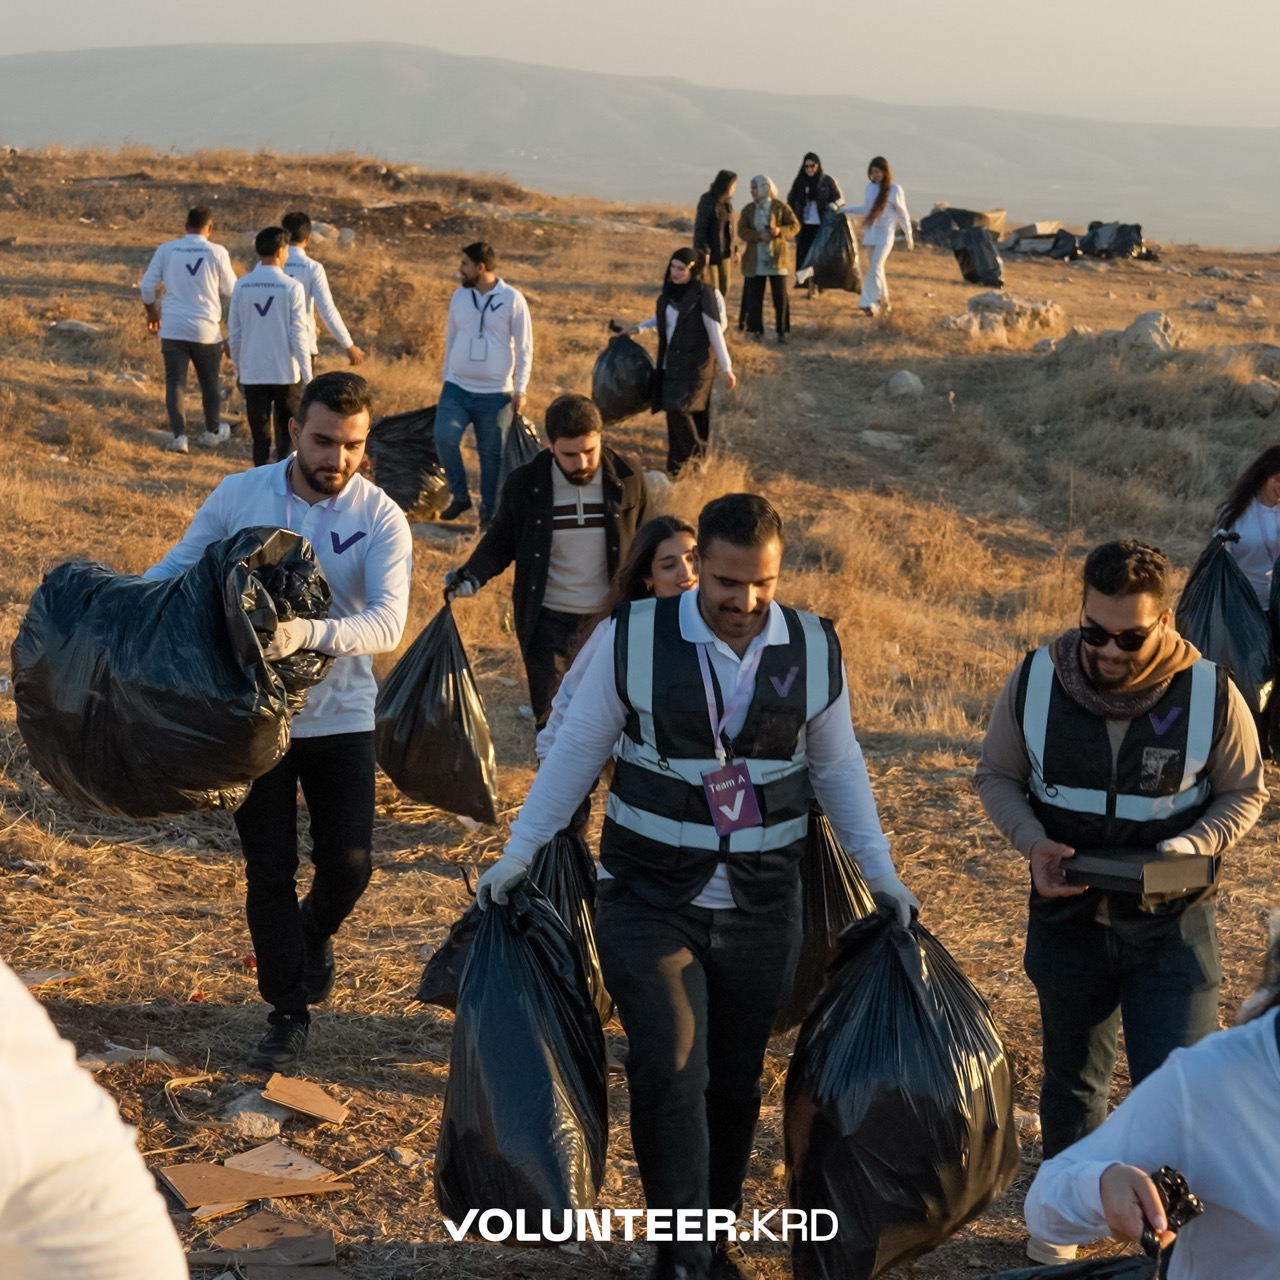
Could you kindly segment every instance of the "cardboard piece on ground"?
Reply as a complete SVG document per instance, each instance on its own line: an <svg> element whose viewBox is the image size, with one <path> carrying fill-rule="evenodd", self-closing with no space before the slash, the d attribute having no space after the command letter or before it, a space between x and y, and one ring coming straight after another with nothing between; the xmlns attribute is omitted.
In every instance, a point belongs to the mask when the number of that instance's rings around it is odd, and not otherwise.
<svg viewBox="0 0 1280 1280"><path fill-rule="evenodd" d="M301 1195L323 1194L353 1189L352 1184L266 1176L210 1163L193 1163L159 1168L156 1172L188 1209L219 1203Z"/></svg>
<svg viewBox="0 0 1280 1280"><path fill-rule="evenodd" d="M331 1264L337 1260L333 1233L264 1210L213 1236L211 1243L215 1248L189 1252L187 1258L189 1267L242 1266L249 1264L266 1264L291 1267Z"/></svg>
<svg viewBox="0 0 1280 1280"><path fill-rule="evenodd" d="M349 1113L348 1107L332 1098L321 1086L311 1082L281 1075L277 1073L271 1076L262 1092L264 1098L304 1114L339 1125L344 1123Z"/></svg>
<svg viewBox="0 0 1280 1280"><path fill-rule="evenodd" d="M332 1266L313 1266L301 1272L296 1268L289 1266L259 1265L251 1265L240 1268L245 1280L348 1280L347 1275Z"/></svg>
<svg viewBox="0 0 1280 1280"><path fill-rule="evenodd" d="M332 1171L295 1151L286 1144L277 1140L228 1158L223 1163L225 1167L268 1176L323 1180L334 1176ZM206 1204L194 1211L193 1216L197 1221L205 1221L246 1207L246 1201Z"/></svg>

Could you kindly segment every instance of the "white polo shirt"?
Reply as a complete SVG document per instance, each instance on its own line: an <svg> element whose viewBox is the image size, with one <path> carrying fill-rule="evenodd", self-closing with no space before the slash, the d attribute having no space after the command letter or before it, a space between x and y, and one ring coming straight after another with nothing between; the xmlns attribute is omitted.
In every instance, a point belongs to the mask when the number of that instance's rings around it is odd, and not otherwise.
<svg viewBox="0 0 1280 1280"><path fill-rule="evenodd" d="M314 313L318 312L328 331L345 351L354 344L333 299L324 265L308 256L303 245L289 245L287 260L283 269L286 275L303 285L306 315L309 331L309 348L313 357L319 353Z"/></svg>
<svg viewBox="0 0 1280 1280"><path fill-rule="evenodd" d="M228 251L201 234L192 233L165 243L157 249L140 282L140 295L144 303L154 304L159 286L164 288L159 334L161 338L208 344L221 342L222 298L231 296L236 279Z"/></svg>
<svg viewBox="0 0 1280 1280"><path fill-rule="evenodd" d="M308 325L303 287L280 268L261 263L235 283L228 314L228 339L238 381L243 385L292 385L300 380L305 383L311 380L311 337Z"/></svg>
<svg viewBox="0 0 1280 1280"><path fill-rule="evenodd" d="M286 476L293 456L274 465L258 467L225 478L200 507L180 542L143 576L160 580L173 577L194 565L209 544L251 526L289 528L309 538L331 587L333 596L329 620L316 624L321 633L316 648L336 659L326 678L309 692L306 709L292 720L293 737L314 737L373 730L376 688L371 655L393 649L399 644L407 617L413 541L403 511L379 488L357 474L336 497L311 505L293 493Z"/></svg>

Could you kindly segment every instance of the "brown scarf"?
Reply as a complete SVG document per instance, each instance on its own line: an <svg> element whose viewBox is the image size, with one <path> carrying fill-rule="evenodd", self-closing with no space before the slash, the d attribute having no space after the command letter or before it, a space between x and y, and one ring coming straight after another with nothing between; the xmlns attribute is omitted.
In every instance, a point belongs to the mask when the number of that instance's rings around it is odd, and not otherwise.
<svg viewBox="0 0 1280 1280"><path fill-rule="evenodd" d="M1165 629L1161 643L1150 660L1123 689L1098 690L1088 678L1081 663L1081 639L1079 628L1070 629L1050 644L1050 654L1057 675L1067 693L1088 712L1101 718L1130 720L1142 716L1154 708L1167 691L1175 675L1188 668L1201 657L1200 652L1169 625Z"/></svg>

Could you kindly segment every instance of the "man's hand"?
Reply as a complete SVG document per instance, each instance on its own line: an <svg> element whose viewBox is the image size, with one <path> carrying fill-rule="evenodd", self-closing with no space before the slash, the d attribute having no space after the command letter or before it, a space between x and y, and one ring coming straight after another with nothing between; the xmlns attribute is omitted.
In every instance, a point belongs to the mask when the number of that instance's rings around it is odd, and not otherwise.
<svg viewBox="0 0 1280 1280"><path fill-rule="evenodd" d="M222 345L222 356L224 360L231 360L231 350L229 340L223 340Z"/></svg>
<svg viewBox="0 0 1280 1280"><path fill-rule="evenodd" d="M1068 884L1061 864L1063 860L1074 856L1074 848L1045 838L1033 843L1029 857L1033 882L1036 891L1045 898L1075 896L1085 892L1087 886Z"/></svg>
<svg viewBox="0 0 1280 1280"><path fill-rule="evenodd" d="M506 853L478 879L476 887L476 901L482 910L487 910L491 902L503 905L507 903L509 891L525 878L529 864L512 853Z"/></svg>
<svg viewBox="0 0 1280 1280"><path fill-rule="evenodd" d="M1165 855L1198 856L1197 851L1193 843L1189 838L1182 836L1176 836L1160 841L1156 847L1157 852Z"/></svg>
<svg viewBox="0 0 1280 1280"><path fill-rule="evenodd" d="M479 588L480 584L471 573L464 568L460 568L447 572L444 579L444 596L446 603L451 603L454 598L467 598L475 595Z"/></svg>
<svg viewBox="0 0 1280 1280"><path fill-rule="evenodd" d="M513 394L511 401L511 406L513 414L522 414L527 402L527 394L522 391Z"/></svg>
<svg viewBox="0 0 1280 1280"><path fill-rule="evenodd" d="M147 318L147 329L150 334L158 334L161 320L159 308L153 303L144 303L144 306Z"/></svg>
<svg viewBox="0 0 1280 1280"><path fill-rule="evenodd" d="M897 914L899 923L906 928L911 922L913 912L918 913L920 906L919 901L903 883L895 872L891 871L886 874L867 879L867 887L879 905L891 907Z"/></svg>
<svg viewBox="0 0 1280 1280"><path fill-rule="evenodd" d="M350 365L357 366L363 363L365 358L364 351L354 344L346 349L346 352Z"/></svg>
<svg viewBox="0 0 1280 1280"><path fill-rule="evenodd" d="M1176 1234L1169 1230L1160 1195L1150 1177L1139 1168L1116 1162L1101 1175L1099 1186L1102 1205L1112 1237L1119 1241L1140 1242L1146 1225L1150 1224L1162 1249L1173 1243Z"/></svg>
<svg viewBox="0 0 1280 1280"><path fill-rule="evenodd" d="M735 390L738 384L738 380L736 374L731 370L725 374L725 382L727 390L731 392Z"/></svg>
<svg viewBox="0 0 1280 1280"><path fill-rule="evenodd" d="M269 661L285 658L301 649L313 647L314 640L311 620L299 619L278 622L273 638L263 649L263 656Z"/></svg>

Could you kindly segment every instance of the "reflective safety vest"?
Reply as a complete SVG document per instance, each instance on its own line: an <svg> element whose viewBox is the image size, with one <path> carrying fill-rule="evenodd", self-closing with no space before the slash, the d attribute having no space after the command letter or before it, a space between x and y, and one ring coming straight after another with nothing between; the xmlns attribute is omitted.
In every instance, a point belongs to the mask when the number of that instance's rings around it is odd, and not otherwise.
<svg viewBox="0 0 1280 1280"><path fill-rule="evenodd" d="M1077 848L1150 847L1193 826L1212 800L1206 769L1211 749L1223 726L1226 707L1226 673L1204 658L1174 676L1161 700L1148 712L1130 721L1115 761L1105 719L1085 709L1069 695L1058 678L1047 647L1036 650L1024 661L1017 694L1017 710L1031 766L1030 803L1050 838Z"/></svg>
<svg viewBox="0 0 1280 1280"><path fill-rule="evenodd" d="M680 636L679 597L624 603L615 612L615 676L618 695L627 711L601 837L601 862L608 872L647 902L664 908L692 902L724 861L735 903L749 912L776 909L795 886L806 837L810 791L806 750L806 724L836 700L844 677L839 643L830 621L782 606L788 632L787 644L765 646L743 726L730 745L730 758L744 760L758 799L763 824L721 836L714 830L701 773L719 767L696 646ZM721 711L731 691L716 690Z"/></svg>

